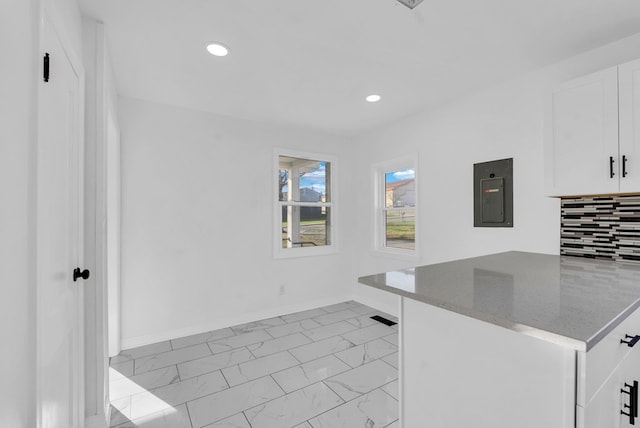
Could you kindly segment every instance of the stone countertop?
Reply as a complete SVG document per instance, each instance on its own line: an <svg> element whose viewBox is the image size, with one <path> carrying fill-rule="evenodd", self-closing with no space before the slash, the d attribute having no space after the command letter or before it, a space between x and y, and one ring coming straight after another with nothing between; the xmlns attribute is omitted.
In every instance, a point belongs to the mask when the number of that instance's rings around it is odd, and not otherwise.
<svg viewBox="0 0 640 428"><path fill-rule="evenodd" d="M360 283L432 305L580 351L588 351L640 306L640 264L623 263L574 257L512 251L502 253L388 272L359 278Z"/></svg>

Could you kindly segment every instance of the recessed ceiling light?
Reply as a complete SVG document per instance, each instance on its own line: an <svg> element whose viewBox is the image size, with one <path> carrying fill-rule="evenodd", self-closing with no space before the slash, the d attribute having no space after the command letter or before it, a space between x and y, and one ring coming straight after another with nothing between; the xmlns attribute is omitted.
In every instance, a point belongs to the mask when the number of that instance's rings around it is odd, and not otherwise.
<svg viewBox="0 0 640 428"><path fill-rule="evenodd" d="M212 42L207 45L207 51L211 54L215 56L222 57L226 56L229 54L230 50L228 47L220 43L216 42Z"/></svg>
<svg viewBox="0 0 640 428"><path fill-rule="evenodd" d="M366 99L367 102L373 103L377 102L381 100L381 96L377 94L372 94L366 97Z"/></svg>

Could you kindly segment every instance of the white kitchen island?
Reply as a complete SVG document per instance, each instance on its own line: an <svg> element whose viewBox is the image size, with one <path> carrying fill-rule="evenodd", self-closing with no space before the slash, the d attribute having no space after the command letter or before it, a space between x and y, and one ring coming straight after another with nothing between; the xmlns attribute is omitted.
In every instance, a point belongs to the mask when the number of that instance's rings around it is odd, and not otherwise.
<svg viewBox="0 0 640 428"><path fill-rule="evenodd" d="M640 373L640 325L640 265L522 252L508 252L361 277L360 283L401 295L400 328L401 426L405 428L614 428L638 426L638 384Z"/></svg>

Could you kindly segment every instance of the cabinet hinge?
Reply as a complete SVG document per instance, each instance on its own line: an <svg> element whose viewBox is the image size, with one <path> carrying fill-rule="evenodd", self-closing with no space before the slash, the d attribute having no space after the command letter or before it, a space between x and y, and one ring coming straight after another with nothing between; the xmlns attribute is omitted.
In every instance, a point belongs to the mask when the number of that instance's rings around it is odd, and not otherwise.
<svg viewBox="0 0 640 428"><path fill-rule="evenodd" d="M49 80L50 61L50 57L49 53L45 53L43 63L43 78L44 82L48 82Z"/></svg>

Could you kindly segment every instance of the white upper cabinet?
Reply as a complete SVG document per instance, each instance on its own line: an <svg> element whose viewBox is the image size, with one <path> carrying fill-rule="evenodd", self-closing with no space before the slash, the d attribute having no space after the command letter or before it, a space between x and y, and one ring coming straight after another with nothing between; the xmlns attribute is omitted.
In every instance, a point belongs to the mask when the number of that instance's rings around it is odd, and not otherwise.
<svg viewBox="0 0 640 428"><path fill-rule="evenodd" d="M573 80L557 87L552 92L546 119L545 154L545 192L551 196L565 196L624 193L640 193L640 59Z"/></svg>
<svg viewBox="0 0 640 428"><path fill-rule="evenodd" d="M552 196L619 193L618 106L618 71L616 66L566 83L558 87L552 92L551 104L547 110L545 149L545 186L547 194Z"/></svg>
<svg viewBox="0 0 640 428"><path fill-rule="evenodd" d="M618 70L619 88L619 127L620 179L620 192L629 193L640 191L640 59L619 66Z"/></svg>

